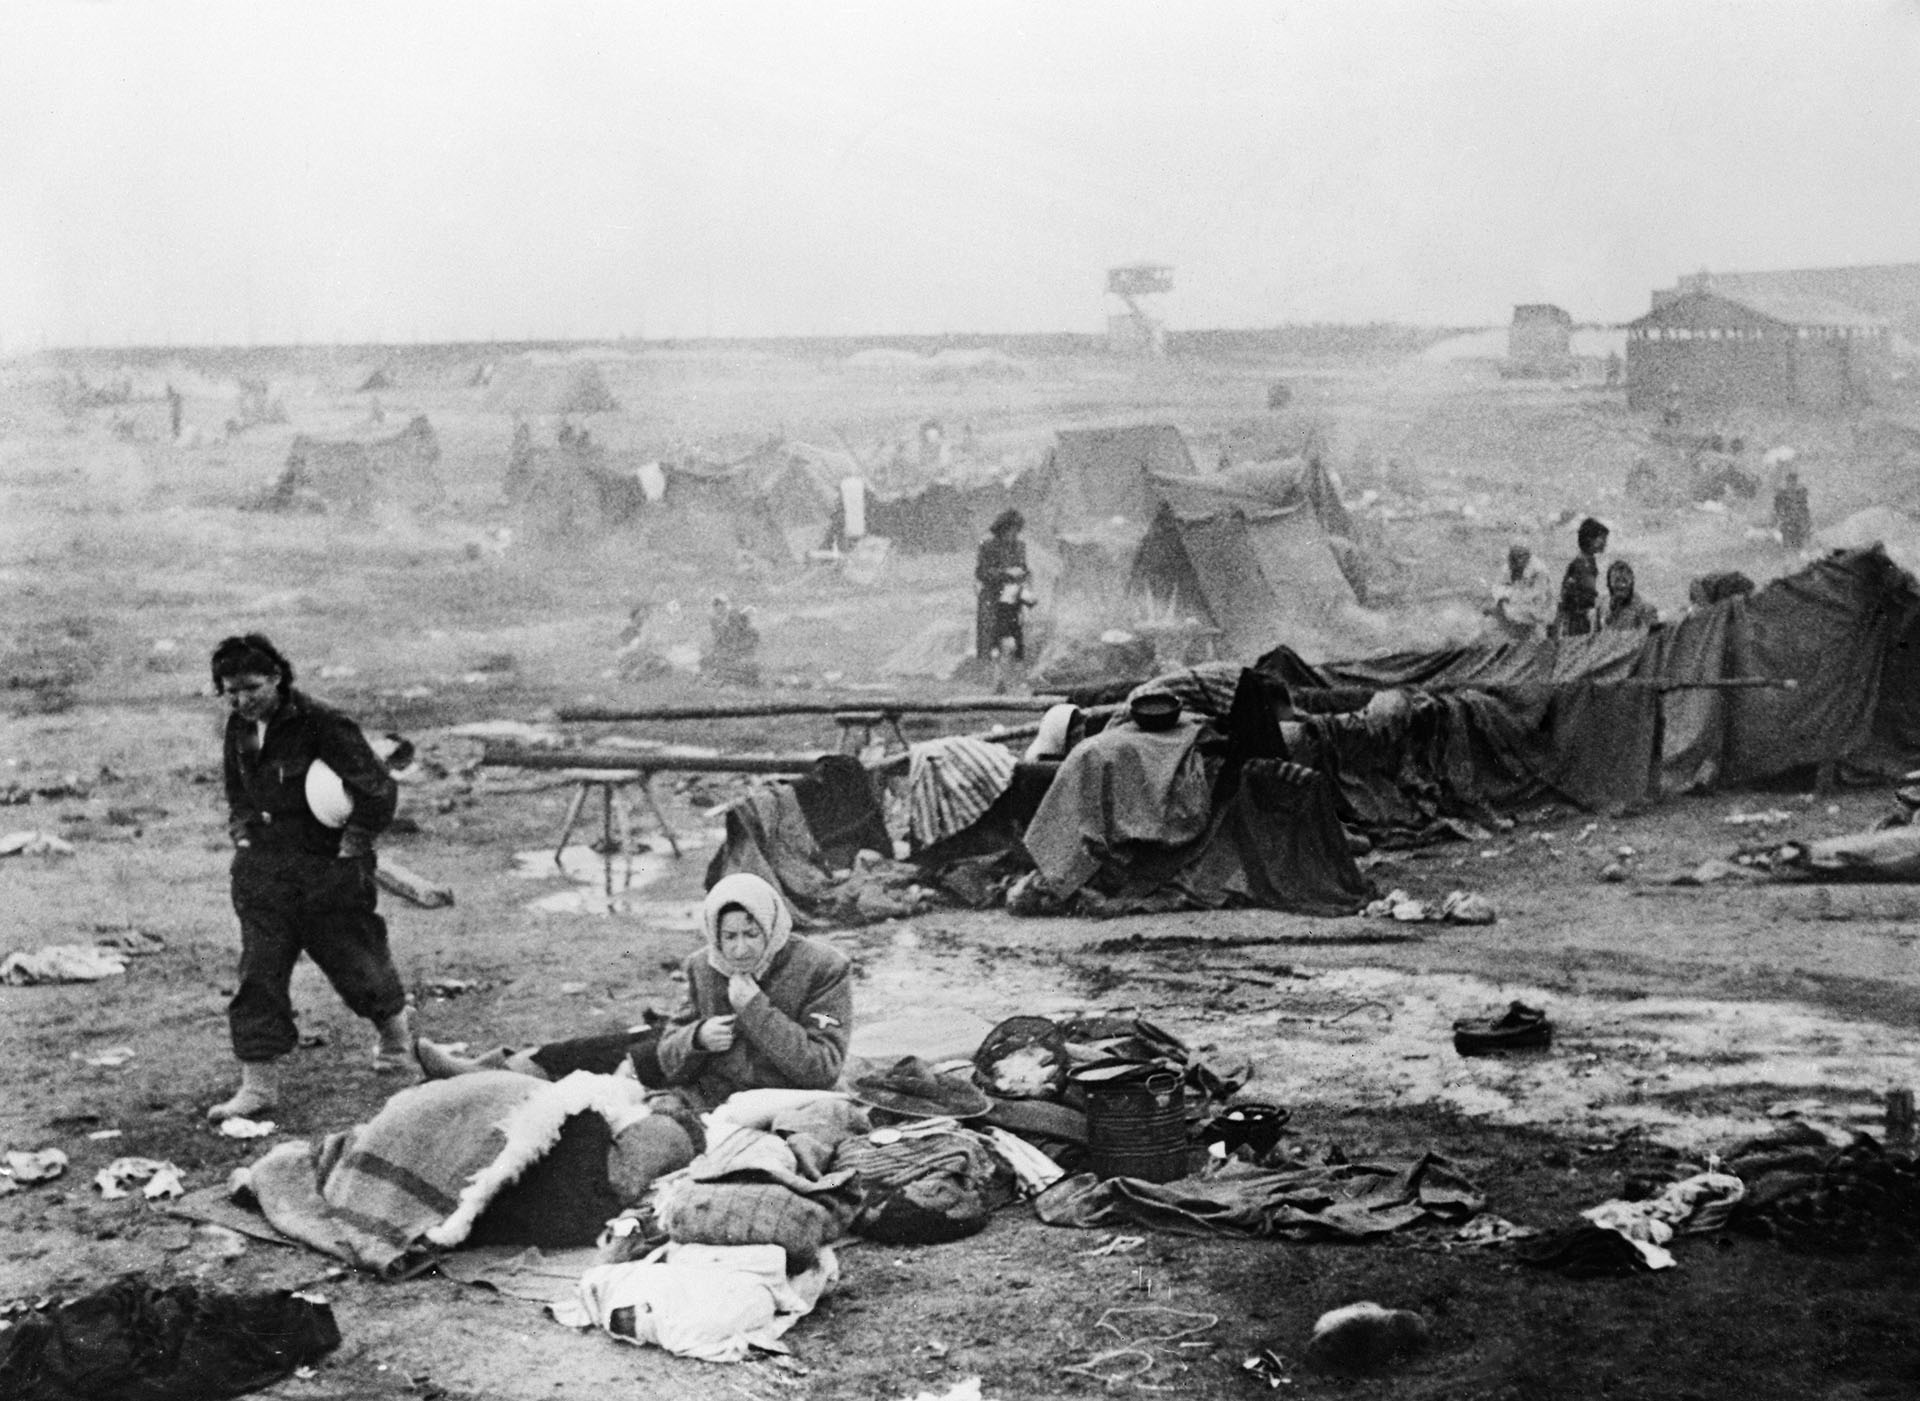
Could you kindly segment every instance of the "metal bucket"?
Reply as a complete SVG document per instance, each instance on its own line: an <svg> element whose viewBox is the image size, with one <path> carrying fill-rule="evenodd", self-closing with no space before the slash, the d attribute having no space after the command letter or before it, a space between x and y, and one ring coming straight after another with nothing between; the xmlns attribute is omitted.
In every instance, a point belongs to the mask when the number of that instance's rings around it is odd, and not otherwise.
<svg viewBox="0 0 1920 1401"><path fill-rule="evenodd" d="M1132 1064L1110 1065L1095 1064L1074 1073L1072 1080L1085 1094L1090 1166L1100 1178L1127 1177L1158 1183L1174 1181L1187 1175L1187 1138L1184 1097L1180 1075L1169 1069Z"/></svg>

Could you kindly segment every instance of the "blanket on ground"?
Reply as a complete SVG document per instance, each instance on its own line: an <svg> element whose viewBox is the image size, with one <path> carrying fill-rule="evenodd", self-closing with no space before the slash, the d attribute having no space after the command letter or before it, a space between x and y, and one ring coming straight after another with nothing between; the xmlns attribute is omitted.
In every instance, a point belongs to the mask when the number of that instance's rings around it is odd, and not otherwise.
<svg viewBox="0 0 1920 1401"><path fill-rule="evenodd" d="M250 1195L273 1226L287 1236L367 1270L390 1276L404 1272L412 1257L428 1247L454 1248L468 1237L487 1206L558 1144L567 1119L580 1114L599 1114L614 1138L648 1115L642 1086L622 1078L578 1071L555 1083L504 1071L490 1071L421 1084L394 1095L371 1121L312 1143L297 1140L280 1145L236 1177L235 1192Z"/></svg>
<svg viewBox="0 0 1920 1401"><path fill-rule="evenodd" d="M1478 1189L1443 1159L1426 1153L1416 1160L1262 1167L1230 1162L1216 1177L1159 1184L1128 1178L1100 1179L1085 1173L1064 1179L1035 1199L1036 1214L1047 1224L1088 1228L1149 1227L1175 1234L1262 1237L1364 1239L1430 1219L1459 1223L1477 1214L1485 1203Z"/></svg>

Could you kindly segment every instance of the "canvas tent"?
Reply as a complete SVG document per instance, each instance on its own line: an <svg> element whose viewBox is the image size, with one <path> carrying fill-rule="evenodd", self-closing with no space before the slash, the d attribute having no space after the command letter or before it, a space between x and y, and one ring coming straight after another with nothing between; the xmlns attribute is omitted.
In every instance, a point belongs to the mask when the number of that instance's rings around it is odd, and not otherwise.
<svg viewBox="0 0 1920 1401"><path fill-rule="evenodd" d="M659 460L644 452L593 445L530 449L513 495L532 531L551 539L596 535L623 528L638 531L679 557L744 553L769 561L788 562L794 555L777 519L742 472Z"/></svg>
<svg viewBox="0 0 1920 1401"><path fill-rule="evenodd" d="M321 439L302 434L293 438L282 473L270 492L269 505L276 509L289 509L304 502L354 512L366 511L378 502L392 502L420 508L441 501L445 490L436 469L441 449L427 416L417 415L397 434L377 438Z"/></svg>
<svg viewBox="0 0 1920 1401"><path fill-rule="evenodd" d="M1309 507L1249 511L1238 505L1223 506L1202 514L1185 514L1163 501L1135 555L1128 585L1130 591L1147 594L1183 615L1195 616L1219 630L1222 649L1228 656L1250 659L1282 644L1319 652L1343 633L1341 613L1357 601Z"/></svg>
<svg viewBox="0 0 1920 1401"><path fill-rule="evenodd" d="M1481 644L1310 666L1284 651L1262 658L1260 665L1296 688L1411 688L1424 694L1429 788L1467 793L1496 806L1551 791L1595 811L1621 810L1681 792L1766 782L1828 766L1844 777L1888 781L1920 765L1920 586L1878 547L1836 551L1756 592L1695 610L1669 626L1525 643ZM1731 678L1793 684L1726 688L1687 686ZM1403 755L1385 778L1406 791Z"/></svg>
<svg viewBox="0 0 1920 1401"><path fill-rule="evenodd" d="M1045 468L1048 513L1055 529L1067 533L1119 516L1143 526L1150 520L1160 499L1151 479L1155 476L1193 476L1196 466L1177 427L1161 424L1060 431Z"/></svg>
<svg viewBox="0 0 1920 1401"><path fill-rule="evenodd" d="M483 405L489 411L520 414L553 415L581 414L616 410L620 407L606 386L598 366L592 361L577 361L555 364L535 363L524 359L498 362L488 379Z"/></svg>
<svg viewBox="0 0 1920 1401"><path fill-rule="evenodd" d="M902 554L955 553L970 551L985 537L992 522L1005 510L1016 509L1029 519L1044 509L1042 480L1027 472L1011 479L988 478L967 482L948 480L935 481L913 493L893 495L869 494L866 506L867 534L885 537Z"/></svg>

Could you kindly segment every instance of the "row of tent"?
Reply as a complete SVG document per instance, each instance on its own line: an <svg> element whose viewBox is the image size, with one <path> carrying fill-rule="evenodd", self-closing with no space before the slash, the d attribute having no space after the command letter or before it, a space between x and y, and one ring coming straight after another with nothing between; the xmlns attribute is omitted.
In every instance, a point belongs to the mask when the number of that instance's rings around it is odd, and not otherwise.
<svg viewBox="0 0 1920 1401"><path fill-rule="evenodd" d="M1754 594L1725 600L1651 631L1407 653L1312 666L1282 647L1250 665L1211 663L1147 682L1180 695L1187 715L1205 722L1132 746L1139 762L1110 762L1093 778L1073 764L1015 763L1005 789L965 828L923 846L913 855L926 880L973 904L995 901L1019 872L1092 864L1073 908L1108 913L1249 904L1317 915L1355 913L1373 893L1352 858L1349 833L1392 847L1459 839L1499 815L1557 798L1600 813L1643 808L1675 793L1809 780L1821 768L1853 780L1897 778L1920 762L1920 585L1878 548L1837 551ZM728 811L726 843L710 874L749 868L781 883L802 914L818 913L836 854L791 826L757 819L751 802ZM878 814L878 794L856 774L838 773L831 823L813 824L824 774L796 781L808 827L816 833L853 830L838 808ZM1302 722L1282 732L1273 703L1284 685ZM1197 782L1186 781L1188 763L1207 763Z"/></svg>

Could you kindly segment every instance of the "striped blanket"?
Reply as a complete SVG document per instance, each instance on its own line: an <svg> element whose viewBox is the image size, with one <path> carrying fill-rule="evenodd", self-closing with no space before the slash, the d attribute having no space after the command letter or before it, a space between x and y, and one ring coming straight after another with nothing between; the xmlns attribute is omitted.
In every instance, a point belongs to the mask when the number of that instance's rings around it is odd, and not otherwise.
<svg viewBox="0 0 1920 1401"><path fill-rule="evenodd" d="M967 737L954 736L915 744L909 750L908 808L911 836L918 847L928 846L973 825L1010 786L1017 763L1013 753L1001 745Z"/></svg>
<svg viewBox="0 0 1920 1401"><path fill-rule="evenodd" d="M614 1134L646 1115L645 1092L635 1081L578 1071L555 1083L502 1070L427 1082L395 1094L372 1120L318 1142L293 1141L278 1146L243 1172L234 1183L236 1196L251 1195L270 1223L284 1234L369 1271L390 1276L404 1272L414 1255L430 1247L453 1247L464 1241L489 1203L556 1145L567 1118L586 1111L599 1113Z"/></svg>

